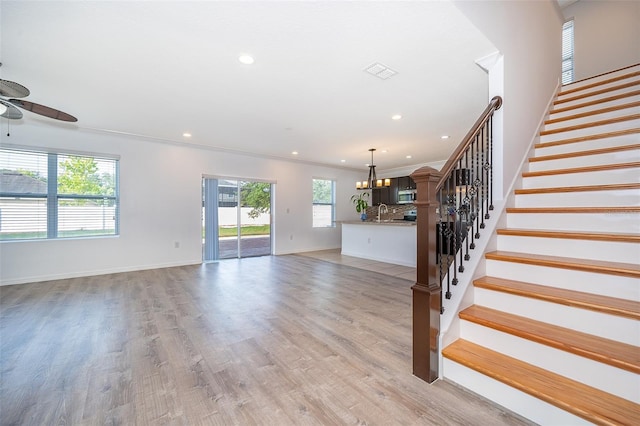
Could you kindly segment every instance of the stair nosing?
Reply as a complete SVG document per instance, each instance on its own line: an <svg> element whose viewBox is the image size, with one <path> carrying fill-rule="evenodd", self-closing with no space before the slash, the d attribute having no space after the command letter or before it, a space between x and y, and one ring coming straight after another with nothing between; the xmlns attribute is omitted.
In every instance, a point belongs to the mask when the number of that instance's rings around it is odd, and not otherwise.
<svg viewBox="0 0 640 426"><path fill-rule="evenodd" d="M532 157L528 159L529 163L549 161L573 158L596 155L604 155L614 153L627 151L640 150L640 144L633 144L629 145L624 145L581 151L577 151L565 153L541 156L537 157Z"/></svg>
<svg viewBox="0 0 640 426"><path fill-rule="evenodd" d="M443 356L453 361L482 374L593 423L612 424L624 424L623 421L628 421L628 424L640 424L640 409L638 405L623 398L610 394L598 389L500 353L463 339L459 339L442 350ZM573 403L575 394L579 392L578 404ZM517 377L510 373L517 371Z"/></svg>
<svg viewBox="0 0 640 426"><path fill-rule="evenodd" d="M559 92L558 96L573 93L592 88L635 77L640 75L640 71L632 71L632 72L596 82L579 86L571 88L570 86L609 74L607 73L581 80L573 82L563 86ZM617 72L622 71L626 69L633 68L640 64L635 64L612 72ZM565 87L568 90L564 90Z"/></svg>
<svg viewBox="0 0 640 426"><path fill-rule="evenodd" d="M474 286L480 288L514 295L572 307L636 320L640 320L640 302L626 299L619 299L614 297L559 288L490 276L485 276L474 280Z"/></svg>
<svg viewBox="0 0 640 426"><path fill-rule="evenodd" d="M612 124L640 119L640 114L633 114L629 115L621 116L604 120L595 121L581 124L554 129L540 131L539 136L545 136L560 133L568 132L578 130L585 129L593 127L604 126Z"/></svg>
<svg viewBox="0 0 640 426"><path fill-rule="evenodd" d="M578 192L606 191L619 190L625 190L640 189L640 183L624 183L620 184L589 185L578 186L556 187L530 188L517 189L513 191L517 195L546 194L555 193Z"/></svg>
<svg viewBox="0 0 640 426"><path fill-rule="evenodd" d="M522 177L534 177L554 175L563 174L584 173L601 171L625 169L628 168L640 168L640 162L630 162L626 163L618 163L597 165L559 169L546 170L522 172Z"/></svg>
<svg viewBox="0 0 640 426"><path fill-rule="evenodd" d="M616 137L623 136L640 133L640 128L633 128L631 129L626 129L609 132L588 135L554 141L548 142L544 142L536 143L534 146L535 149L540 149L557 146L588 141L594 140L605 139Z"/></svg>
<svg viewBox="0 0 640 426"><path fill-rule="evenodd" d="M564 99L557 99L553 101L553 106L565 103L594 96L601 95L606 93L631 87L638 85L640 85L640 80L636 80L616 86L591 92L585 93L579 95Z"/></svg>
<svg viewBox="0 0 640 426"><path fill-rule="evenodd" d="M549 113L550 116L556 114L570 111L596 105L603 103L610 102L629 97L640 95L640 90L622 93L605 98L601 98L575 105L567 107L557 108L552 109Z"/></svg>
<svg viewBox="0 0 640 426"><path fill-rule="evenodd" d="M640 375L640 350L633 351L636 346L608 339L571 329L477 305L473 305L459 312L460 319L472 322L479 325L560 350L635 373ZM618 356L623 353L632 353L636 356L630 358ZM608 349L602 352L603 347Z"/></svg>
<svg viewBox="0 0 640 426"><path fill-rule="evenodd" d="M581 214L618 213L640 213L640 206L587 206L585 207L507 207L506 209L507 213L533 213L537 214L544 213L568 213L573 214L577 213Z"/></svg>
<svg viewBox="0 0 640 426"><path fill-rule="evenodd" d="M613 262L590 259L585 259L555 256L550 256L526 253L522 252L496 251L485 253L485 258L489 260L503 261L524 264L586 272L629 277L640 278L640 265L620 262Z"/></svg>
<svg viewBox="0 0 640 426"><path fill-rule="evenodd" d="M496 231L498 235L523 236L546 238L571 239L582 240L620 242L640 243L640 234L630 233L618 233L596 232L564 231L527 229L503 228Z"/></svg>
<svg viewBox="0 0 640 426"><path fill-rule="evenodd" d="M551 118L545 121L544 124L545 125L555 124L560 122L573 120L607 113L636 107L640 107L640 101L630 103L608 107L596 110L587 111L585 112L553 119Z"/></svg>

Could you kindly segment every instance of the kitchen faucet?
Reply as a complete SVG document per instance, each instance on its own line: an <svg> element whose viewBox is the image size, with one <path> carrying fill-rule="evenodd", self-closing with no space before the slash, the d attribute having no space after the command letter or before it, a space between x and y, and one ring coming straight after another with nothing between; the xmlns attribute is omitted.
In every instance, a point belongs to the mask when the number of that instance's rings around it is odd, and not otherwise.
<svg viewBox="0 0 640 426"><path fill-rule="evenodd" d="M383 213L388 213L388 206L386 205L387 204L381 203L378 208L377 222L380 222L381 218L381 210ZM382 209L384 206L384 210L382 211Z"/></svg>

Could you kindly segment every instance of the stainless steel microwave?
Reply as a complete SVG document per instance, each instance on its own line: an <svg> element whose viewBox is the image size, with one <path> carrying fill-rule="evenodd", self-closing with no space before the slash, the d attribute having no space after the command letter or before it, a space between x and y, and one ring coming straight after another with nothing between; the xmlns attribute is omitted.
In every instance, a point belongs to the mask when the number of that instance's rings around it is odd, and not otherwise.
<svg viewBox="0 0 640 426"><path fill-rule="evenodd" d="M400 204L413 204L416 199L416 192L415 188L410 190L399 190L398 192L398 196L397 203Z"/></svg>

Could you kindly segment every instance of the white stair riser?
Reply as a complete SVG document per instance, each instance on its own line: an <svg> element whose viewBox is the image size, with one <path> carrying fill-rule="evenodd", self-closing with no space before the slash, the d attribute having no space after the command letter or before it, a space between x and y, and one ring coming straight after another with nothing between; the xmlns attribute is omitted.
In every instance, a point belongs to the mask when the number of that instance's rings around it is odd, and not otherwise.
<svg viewBox="0 0 640 426"><path fill-rule="evenodd" d="M546 213L542 214L536 213L509 213L507 216L507 227L511 228L530 229L541 229L565 231L590 231L607 232L640 233L640 221L637 213Z"/></svg>
<svg viewBox="0 0 640 426"><path fill-rule="evenodd" d="M624 370L565 351L541 344L490 328L467 321L462 320L460 326L461 338L522 361L599 389L623 398L636 402L640 402L640 396L637 391L640 386L640 376L631 372Z"/></svg>
<svg viewBox="0 0 640 426"><path fill-rule="evenodd" d="M640 262L640 244L636 243L586 240L518 236L504 235L499 235L497 239L497 244L498 250L519 252L526 251L527 253L563 257L569 256L573 258L586 259L636 264Z"/></svg>
<svg viewBox="0 0 640 426"><path fill-rule="evenodd" d="M561 118L574 115L608 108L627 104L640 101L640 94L622 97L618 99L602 102L591 105L584 105L589 103L589 100L575 105L575 107L566 110L561 104L556 109L551 111L548 118L553 119ZM640 91L640 87L630 92ZM604 96L600 99L605 99L609 96Z"/></svg>
<svg viewBox="0 0 640 426"><path fill-rule="evenodd" d="M552 146L544 146L535 149L535 155L536 157L549 155L562 154L610 147L615 146L627 145L640 143L640 130L639 132L625 135L583 141Z"/></svg>
<svg viewBox="0 0 640 426"><path fill-rule="evenodd" d="M558 96L557 101L561 102L554 102L553 108L556 109L560 108L571 107L582 104L582 103L626 93L632 92L639 89L640 85L636 84L631 86L618 89L614 89L612 88L629 83L633 81L637 82L637 78L636 80L628 80L609 84L605 87L597 87L583 91L566 94L567 95L562 94ZM595 94L595 92L605 89L609 89L605 93ZM575 97L586 95L588 96L577 98Z"/></svg>
<svg viewBox="0 0 640 426"><path fill-rule="evenodd" d="M640 127L640 119L629 120L590 127L575 129L577 130L569 130L540 136L540 143L546 143L568 139L590 136L590 135L623 130L632 129Z"/></svg>
<svg viewBox="0 0 640 426"><path fill-rule="evenodd" d="M506 408L540 425L561 425L565 426L578 425L590 425L592 424L552 405L475 371L446 358L443 361L443 372L445 378L489 399Z"/></svg>
<svg viewBox="0 0 640 426"><path fill-rule="evenodd" d="M516 296L508 293L475 287L474 292L474 304L501 311L585 333L636 346L640 346L640 322L629 318L576 307L567 306L560 304L527 297Z"/></svg>
<svg viewBox="0 0 640 426"><path fill-rule="evenodd" d="M614 184L635 183L640 182L640 168L628 167L624 168L574 173L564 173L556 175L528 176L523 178L522 189L545 188L575 186L602 185ZM604 200L596 205L601 205Z"/></svg>
<svg viewBox="0 0 640 426"><path fill-rule="evenodd" d="M640 161L640 149L635 148L630 150L619 151L593 155L587 155L550 160L538 161L530 161L528 168L530 172L553 170L594 166ZM634 181L640 181L640 171L637 171Z"/></svg>
<svg viewBox="0 0 640 426"><path fill-rule="evenodd" d="M494 277L521 281L525 280L530 283L549 286L625 299L640 301L640 280L632 277L607 274L593 273L582 271L548 267L487 259L486 264L486 275Z"/></svg>
<svg viewBox="0 0 640 426"><path fill-rule="evenodd" d="M631 189L627 190L593 191L534 194L519 194L515 196L515 206L523 208L526 207L564 207L615 206L640 206L640 189Z"/></svg>
<svg viewBox="0 0 640 426"><path fill-rule="evenodd" d="M545 131L574 126L587 124L604 120L612 119L624 116L640 113L640 107L635 106L627 108L608 112L591 115L586 117L582 117L546 124L543 126Z"/></svg>
<svg viewBox="0 0 640 426"><path fill-rule="evenodd" d="M640 71L640 65L634 65L629 67L628 67L603 74L598 76L594 76L590 78L572 83L562 86L562 89L565 90L574 89L612 79L618 77L624 77L630 74ZM624 80L617 80L620 81L626 81Z"/></svg>

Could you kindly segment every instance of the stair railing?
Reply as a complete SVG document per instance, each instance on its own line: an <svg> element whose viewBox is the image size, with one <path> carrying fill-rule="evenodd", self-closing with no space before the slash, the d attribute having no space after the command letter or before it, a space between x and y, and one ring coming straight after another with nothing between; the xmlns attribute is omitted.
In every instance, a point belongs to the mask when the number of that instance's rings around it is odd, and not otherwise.
<svg viewBox="0 0 640 426"><path fill-rule="evenodd" d="M430 167L424 167L415 171L411 176L416 183L417 191L416 207L417 211L417 280L412 287L413 295L413 374L430 383L438 379L440 318L443 308L443 285L445 289L444 297L451 298L452 287L458 283L458 274L464 272L464 262L470 259L470 250L473 250L493 206L493 113L502 106L502 97L495 96L440 171Z"/></svg>

